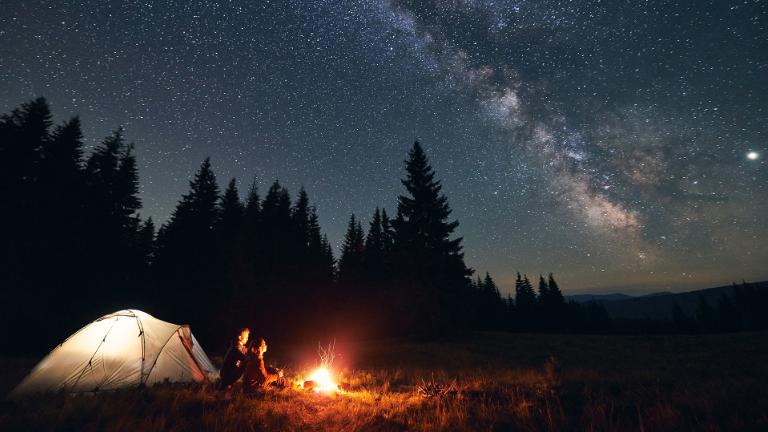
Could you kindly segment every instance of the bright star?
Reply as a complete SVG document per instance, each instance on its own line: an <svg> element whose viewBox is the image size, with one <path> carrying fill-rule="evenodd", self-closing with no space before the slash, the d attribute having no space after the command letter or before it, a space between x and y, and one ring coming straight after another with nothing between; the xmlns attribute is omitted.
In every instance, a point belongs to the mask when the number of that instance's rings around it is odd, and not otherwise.
<svg viewBox="0 0 768 432"><path fill-rule="evenodd" d="M754 151L751 151L747 153L747 158L750 160L757 160L759 157L760 156L758 152Z"/></svg>

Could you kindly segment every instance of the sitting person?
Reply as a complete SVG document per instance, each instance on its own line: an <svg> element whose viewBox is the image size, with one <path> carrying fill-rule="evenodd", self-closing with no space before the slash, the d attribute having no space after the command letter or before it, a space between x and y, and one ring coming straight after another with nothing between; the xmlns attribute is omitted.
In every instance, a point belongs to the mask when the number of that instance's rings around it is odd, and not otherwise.
<svg viewBox="0 0 768 432"><path fill-rule="evenodd" d="M247 347L250 331L247 327L241 329L236 340L230 346L224 358L223 364L220 373L220 380L217 387L221 390L226 390L242 376L245 369L248 351Z"/></svg>
<svg viewBox="0 0 768 432"><path fill-rule="evenodd" d="M265 387L273 383L278 386L283 387L286 385L282 370L270 367L265 367L264 360L264 354L267 350L267 346L266 341L262 338L258 338L254 340L258 345L254 344L249 351L247 363L243 377L243 390L247 393L253 393L256 389Z"/></svg>

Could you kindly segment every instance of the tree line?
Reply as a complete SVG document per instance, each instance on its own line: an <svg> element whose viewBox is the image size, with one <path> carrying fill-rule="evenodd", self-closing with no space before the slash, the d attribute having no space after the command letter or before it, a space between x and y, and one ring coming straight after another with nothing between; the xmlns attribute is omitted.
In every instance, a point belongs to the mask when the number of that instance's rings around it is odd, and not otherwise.
<svg viewBox="0 0 768 432"><path fill-rule="evenodd" d="M671 312L668 318L652 320L626 319L616 320L615 327L617 331L624 332L663 334L688 334L727 333L747 331L763 331L768 330L768 317L765 313L765 305L768 305L768 290L765 282L759 283L750 283L743 281L739 284L734 283L730 288L725 289L716 296L699 294L693 302L687 301L675 301L671 308Z"/></svg>
<svg viewBox="0 0 768 432"><path fill-rule="evenodd" d="M10 350L45 350L89 320L118 308L135 307L172 322L188 322L209 350L219 351L236 328L245 324L272 338L348 336L367 337L418 335L433 337L455 331L486 330L570 332L607 332L612 322L600 305L567 303L553 275L539 276L537 291L527 276L518 275L514 296L502 296L491 275L473 277L474 271L466 265L448 201L421 145L414 143L405 162L404 193L397 198L394 217L383 208L375 208L365 229L357 216L351 214L338 261L319 224L317 210L302 187L294 198L277 180L261 195L258 183L249 184L243 199L236 179L230 179L222 191L209 159L205 159L167 221L157 229L153 219L143 217L134 147L119 128L86 155L78 116L54 127L48 103L42 98L28 102L0 117L0 191L3 197L0 213L3 241L0 247L3 323L11 332Z"/></svg>

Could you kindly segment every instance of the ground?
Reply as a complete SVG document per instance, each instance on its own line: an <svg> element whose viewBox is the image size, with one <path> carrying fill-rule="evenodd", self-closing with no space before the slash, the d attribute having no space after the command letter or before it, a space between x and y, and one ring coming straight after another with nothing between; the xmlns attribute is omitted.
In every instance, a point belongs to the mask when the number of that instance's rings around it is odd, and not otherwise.
<svg viewBox="0 0 768 432"><path fill-rule="evenodd" d="M20 401L3 401L0 405L0 430L137 431L225 430L230 431L274 430L394 431L407 430L592 430L596 431L707 430L768 430L768 333L696 336L587 336L472 334L437 342L393 341L338 345L336 369L343 391L334 395L317 394L297 389L270 389L252 397L219 393L206 386L161 387L88 396L55 395ZM278 366L285 366L289 376L298 380L309 364L303 349L272 345L268 355ZM7 393L36 361L28 359L6 359L1 363L0 392Z"/></svg>

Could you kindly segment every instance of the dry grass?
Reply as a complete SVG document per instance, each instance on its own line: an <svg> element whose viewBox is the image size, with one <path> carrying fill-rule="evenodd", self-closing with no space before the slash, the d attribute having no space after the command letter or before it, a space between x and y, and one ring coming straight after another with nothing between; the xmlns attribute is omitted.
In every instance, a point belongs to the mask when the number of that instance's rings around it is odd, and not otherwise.
<svg viewBox="0 0 768 432"><path fill-rule="evenodd" d="M183 431L328 430L341 431L502 430L669 431L766 430L768 426L768 339L765 334L658 337L608 337L478 334L443 342L392 342L361 344L354 350L337 346L339 377L343 392L329 396L296 389L269 390L249 398L238 394L224 395L206 387L162 387L88 396L51 395L17 402L4 401L0 407L0 430L143 431ZM274 357L290 371L302 370L302 356L286 347L283 358Z"/></svg>

